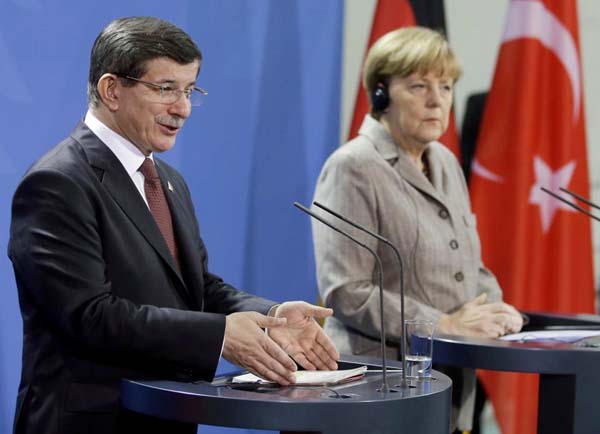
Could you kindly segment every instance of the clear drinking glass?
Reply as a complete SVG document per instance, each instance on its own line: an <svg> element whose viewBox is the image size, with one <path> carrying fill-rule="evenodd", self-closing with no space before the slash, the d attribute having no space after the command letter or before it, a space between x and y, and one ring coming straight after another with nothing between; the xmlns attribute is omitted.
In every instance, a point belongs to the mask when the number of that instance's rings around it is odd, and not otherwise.
<svg viewBox="0 0 600 434"><path fill-rule="evenodd" d="M434 324L431 320L419 319L405 320L405 328L406 344L405 354L407 365L407 376L414 378L431 378Z"/></svg>

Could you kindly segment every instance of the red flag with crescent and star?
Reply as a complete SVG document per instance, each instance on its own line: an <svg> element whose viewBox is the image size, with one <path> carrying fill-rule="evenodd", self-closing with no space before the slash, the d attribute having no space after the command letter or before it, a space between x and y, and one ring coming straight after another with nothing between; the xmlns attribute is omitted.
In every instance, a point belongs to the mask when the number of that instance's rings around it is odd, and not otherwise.
<svg viewBox="0 0 600 434"><path fill-rule="evenodd" d="M386 33L401 27L420 25L433 27L437 30L444 30L445 22L439 23L436 17L444 17L444 9L442 0L436 1L422 2L418 5L419 0L411 2L407 0L378 0L375 8L367 50L372 46L374 42ZM348 139L356 137L365 115L369 112L369 105L367 96L361 82L359 83L353 116ZM445 145L460 159L460 150L453 110L450 115L449 127L439 141ZM416 5L421 10L415 11ZM418 17L415 12L419 12ZM425 22L420 22L420 18Z"/></svg>
<svg viewBox="0 0 600 434"><path fill-rule="evenodd" d="M473 208L477 216L484 263L495 273L503 290L505 301L522 310L570 313L594 313L594 288L590 219L541 191L540 186L556 192L562 187L589 198L589 180L587 163L583 92L576 0L511 0L493 81L486 105L472 168L471 189ZM479 374L493 403L502 434L532 434L536 432L537 420L538 376L530 374L515 374L484 371Z"/></svg>

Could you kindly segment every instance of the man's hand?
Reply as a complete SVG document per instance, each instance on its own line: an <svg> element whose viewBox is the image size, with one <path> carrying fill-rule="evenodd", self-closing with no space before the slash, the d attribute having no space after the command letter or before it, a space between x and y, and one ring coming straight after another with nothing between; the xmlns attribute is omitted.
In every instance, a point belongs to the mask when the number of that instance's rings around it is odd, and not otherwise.
<svg viewBox="0 0 600 434"><path fill-rule="evenodd" d="M336 370L339 353L329 338L313 318L324 318L333 315L333 309L320 307L301 301L286 302L277 307L274 317L287 319L287 325L268 330L270 337L288 354L299 364L307 370Z"/></svg>
<svg viewBox="0 0 600 434"><path fill-rule="evenodd" d="M523 324L523 319L519 312L512 306L502 302L485 304L487 295L484 293L469 302L464 304L460 309L452 314L443 316L438 323L438 332L445 334L495 338L503 335L520 331Z"/></svg>
<svg viewBox="0 0 600 434"><path fill-rule="evenodd" d="M240 312L231 314L226 317L226 322L223 352L223 357L231 362L236 364L265 379L277 382L282 385L288 385L294 383L295 379L293 373L297 368L294 362L279 345L263 332L262 328L269 328L273 331L285 327L287 320L283 318L265 316L257 312Z"/></svg>

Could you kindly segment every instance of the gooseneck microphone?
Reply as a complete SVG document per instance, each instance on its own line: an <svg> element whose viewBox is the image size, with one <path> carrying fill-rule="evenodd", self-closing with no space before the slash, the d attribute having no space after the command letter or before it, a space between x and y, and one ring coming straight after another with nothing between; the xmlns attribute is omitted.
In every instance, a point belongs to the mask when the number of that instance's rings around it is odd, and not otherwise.
<svg viewBox="0 0 600 434"><path fill-rule="evenodd" d="M550 195L558 200L567 204L582 213L595 220L600 221L600 218L589 212L575 203L570 202L559 195L543 187L540 187L541 190ZM579 195L564 188L560 187L559 189L564 192L572 196L591 207L598 209L600 209L600 206L593 203L587 199Z"/></svg>
<svg viewBox="0 0 600 434"><path fill-rule="evenodd" d="M598 209L600 209L600 206L594 203L580 195L562 187L559 187L560 190L568 194L569 194L577 199L591 207Z"/></svg>
<svg viewBox="0 0 600 434"><path fill-rule="evenodd" d="M380 257L377 254L373 249L361 242L348 233L335 226L299 203L294 201L294 206L327 226L333 230L339 233L370 252L376 260L378 271L378 276L380 292L380 306L381 328L381 342L382 364L382 385L379 391L383 393L387 393L394 390L389 388L387 381L387 362L385 348L386 337L383 304L383 269Z"/></svg>
<svg viewBox="0 0 600 434"><path fill-rule="evenodd" d="M405 355L406 339L404 330L405 318L405 308L403 264L401 256L398 249L386 238L376 233L353 221L322 204L314 200L313 204L323 210L341 220L377 239L391 248L396 255L399 266L400 273L401 321L401 350L402 380L400 386L404 388L408 387L407 377L407 368ZM382 322L383 320L383 309L381 309ZM382 288L380 284L380 292Z"/></svg>

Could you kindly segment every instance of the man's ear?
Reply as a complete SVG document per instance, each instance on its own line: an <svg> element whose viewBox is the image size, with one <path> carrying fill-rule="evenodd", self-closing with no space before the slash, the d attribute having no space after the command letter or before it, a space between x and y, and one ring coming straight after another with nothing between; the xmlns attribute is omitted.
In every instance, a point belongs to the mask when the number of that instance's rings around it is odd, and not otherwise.
<svg viewBox="0 0 600 434"><path fill-rule="evenodd" d="M118 110L119 106L119 102L120 88L118 81L118 77L114 74L106 73L101 76L98 82L97 90L103 103L110 111L114 111Z"/></svg>

